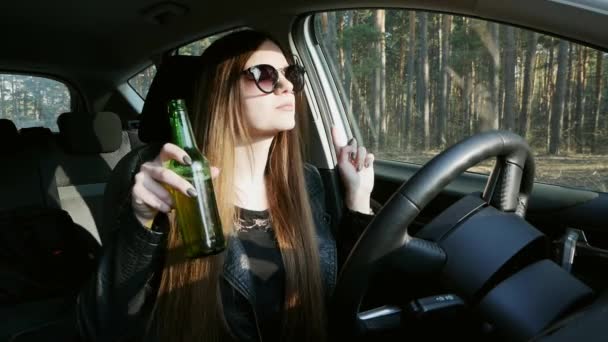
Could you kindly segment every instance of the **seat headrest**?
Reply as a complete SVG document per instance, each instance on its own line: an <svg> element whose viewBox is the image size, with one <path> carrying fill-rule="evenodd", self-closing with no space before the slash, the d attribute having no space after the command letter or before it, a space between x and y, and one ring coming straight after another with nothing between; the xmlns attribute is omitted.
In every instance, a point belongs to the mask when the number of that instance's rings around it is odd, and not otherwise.
<svg viewBox="0 0 608 342"><path fill-rule="evenodd" d="M17 142L18 138L18 131L14 123L9 119L5 119L3 117L0 121L0 144L7 145L11 145Z"/></svg>
<svg viewBox="0 0 608 342"><path fill-rule="evenodd" d="M146 143L157 142L165 142L170 140L170 132L167 107L168 101L172 99L181 98L185 99L188 108L192 108L194 92L201 68L200 56L172 56L163 61L158 69L150 87L140 117L140 125L138 134L141 141Z"/></svg>
<svg viewBox="0 0 608 342"><path fill-rule="evenodd" d="M122 142L122 128L121 121L118 115L112 112L99 112L94 114L83 112L70 112L61 114L58 118L57 122L60 132L60 139L67 151L74 153L82 153L93 154L113 152L119 149Z"/></svg>

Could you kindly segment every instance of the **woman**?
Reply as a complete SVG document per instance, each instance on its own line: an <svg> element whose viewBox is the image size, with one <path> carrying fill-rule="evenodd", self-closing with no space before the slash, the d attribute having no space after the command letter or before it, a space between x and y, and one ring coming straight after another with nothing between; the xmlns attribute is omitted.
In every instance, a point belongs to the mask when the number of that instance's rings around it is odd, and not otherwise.
<svg viewBox="0 0 608 342"><path fill-rule="evenodd" d="M198 144L213 166L214 186L228 247L223 254L190 260L181 253L179 235L171 218L172 199L165 187L172 187L188 195L191 184L162 166L165 161L172 159L186 164L190 162L184 151L172 144L164 144L153 160L142 164L134 178L130 201L121 215L121 227L114 241L106 248L95 279L82 293L79 299L79 321L83 335L94 340L115 340L130 336L140 336L161 341L276 340L305 341L326 339L326 298L331 294L337 273L336 246L326 218L322 184L317 170L303 163L296 120L304 119L296 113L296 94L303 88L303 68L286 59L287 54L272 37L256 31L240 31L226 36L212 44L200 58L203 65L193 116L193 125ZM349 145L335 143L339 168L345 186L347 211L342 223L346 238L338 246L343 257L371 218L370 195L373 185L373 155L352 141Z"/></svg>

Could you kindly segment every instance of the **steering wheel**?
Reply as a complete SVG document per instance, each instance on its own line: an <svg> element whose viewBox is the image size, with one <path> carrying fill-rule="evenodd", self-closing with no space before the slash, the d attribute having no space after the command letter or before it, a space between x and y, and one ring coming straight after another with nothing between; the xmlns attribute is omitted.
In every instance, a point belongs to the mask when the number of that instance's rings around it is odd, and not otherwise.
<svg viewBox="0 0 608 342"><path fill-rule="evenodd" d="M332 325L343 333L359 336L365 329L358 315L361 303L372 278L376 272L387 264L387 260L398 256L401 269L412 275L411 281L415 282L418 277L442 277L445 283L474 297L482 291L489 292L489 283L496 284L496 272L517 253L544 236L523 220L532 188L534 175L534 161L529 147L522 137L507 131L491 131L472 136L447 149L427 163L395 192L364 231L345 262L338 278L331 309ZM513 249L488 269L482 270L477 283L471 285L470 277L463 279L454 268L460 258L465 258L461 247L413 236L408 231L409 226L430 201L434 199L449 183L468 169L493 156L497 161L480 199L492 211L492 216L508 215L511 221L519 219L517 224L510 223L507 230L519 231L522 237ZM468 275L475 272L469 269ZM461 270L463 265L455 267Z"/></svg>

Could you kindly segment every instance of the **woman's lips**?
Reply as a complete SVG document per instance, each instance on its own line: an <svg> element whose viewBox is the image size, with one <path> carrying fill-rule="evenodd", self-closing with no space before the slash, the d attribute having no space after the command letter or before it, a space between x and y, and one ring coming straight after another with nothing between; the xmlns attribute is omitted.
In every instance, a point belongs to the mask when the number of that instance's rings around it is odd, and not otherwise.
<svg viewBox="0 0 608 342"><path fill-rule="evenodd" d="M283 104L276 107L278 109L284 111L291 111L295 108L294 104L289 103L287 104Z"/></svg>

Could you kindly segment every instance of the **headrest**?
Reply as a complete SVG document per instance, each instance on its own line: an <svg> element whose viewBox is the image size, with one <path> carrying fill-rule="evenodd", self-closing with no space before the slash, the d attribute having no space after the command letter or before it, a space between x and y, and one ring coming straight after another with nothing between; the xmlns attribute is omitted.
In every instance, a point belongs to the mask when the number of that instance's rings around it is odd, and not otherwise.
<svg viewBox="0 0 608 342"><path fill-rule="evenodd" d="M153 142L165 142L170 140L170 131L168 117L167 104L169 100L179 98L185 99L188 108L192 108L194 91L200 72L201 65L199 56L171 56L165 60L159 67L150 87L140 117L139 137L142 142L150 143Z"/></svg>
<svg viewBox="0 0 608 342"><path fill-rule="evenodd" d="M116 151L120 147L122 140L122 130L121 121L118 115L112 112L99 112L93 115L85 112L70 112L61 114L58 118L57 122L60 132L60 137L65 149L72 153L84 153L91 154L106 153Z"/></svg>
<svg viewBox="0 0 608 342"><path fill-rule="evenodd" d="M5 144L9 144L11 145L17 142L18 138L18 131L15 125L11 120L2 118L0 121L0 144L4 145Z"/></svg>

